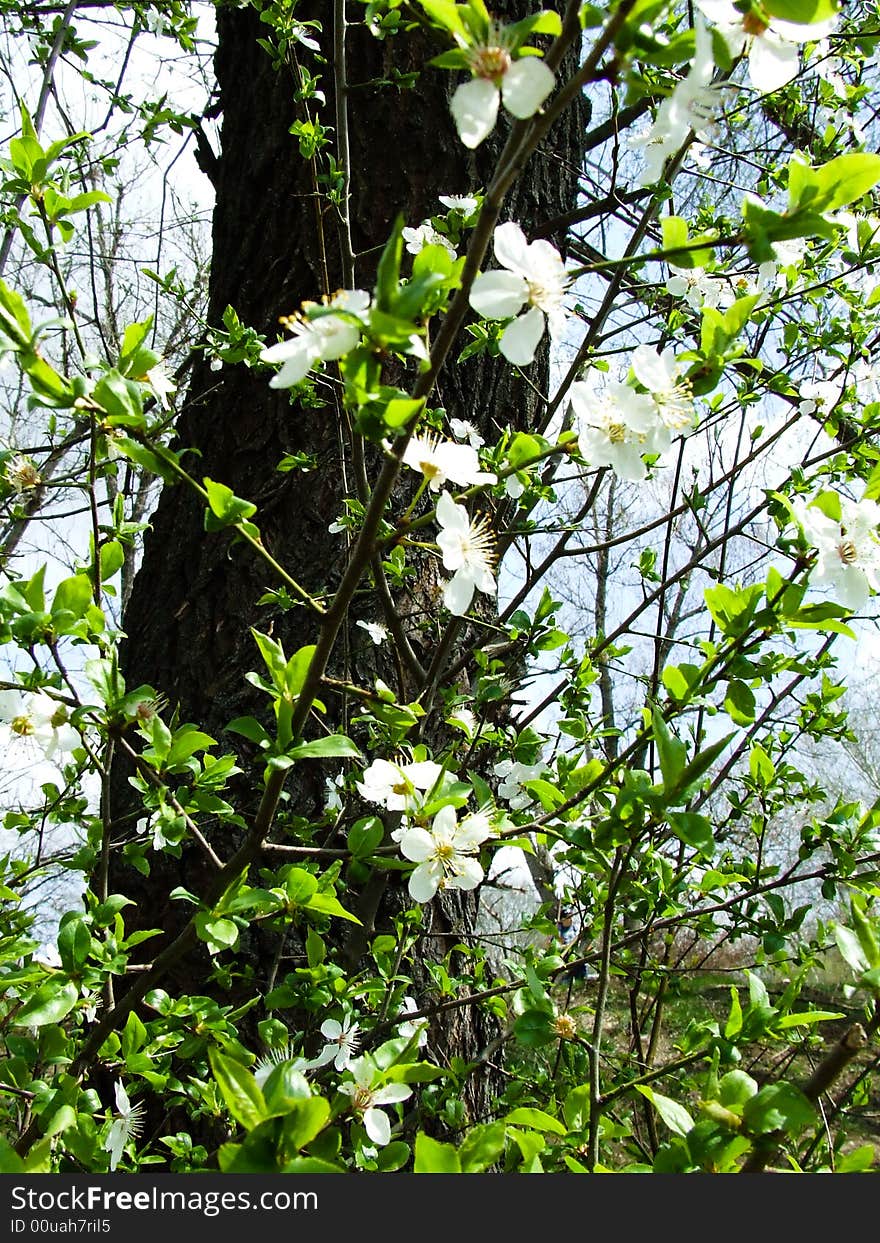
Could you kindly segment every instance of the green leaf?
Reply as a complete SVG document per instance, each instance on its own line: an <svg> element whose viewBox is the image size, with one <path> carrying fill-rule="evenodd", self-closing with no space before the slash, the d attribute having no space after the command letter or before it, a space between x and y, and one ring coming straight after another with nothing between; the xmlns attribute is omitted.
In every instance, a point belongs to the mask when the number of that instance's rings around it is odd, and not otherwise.
<svg viewBox="0 0 880 1243"><path fill-rule="evenodd" d="M0 280L0 330L10 341L19 346L28 346L31 341L33 333L29 315L25 303L19 294Z"/></svg>
<svg viewBox="0 0 880 1243"><path fill-rule="evenodd" d="M681 1137L687 1136L694 1126L694 1122L687 1110L679 1103L665 1096L655 1092L648 1085L635 1085L637 1091L653 1104L662 1119L672 1132Z"/></svg>
<svg viewBox="0 0 880 1243"><path fill-rule="evenodd" d="M841 955L854 972L859 976L868 969L870 964L864 953L857 936L853 931L844 925L835 924L833 928L835 940Z"/></svg>
<svg viewBox="0 0 880 1243"><path fill-rule="evenodd" d="M403 239L402 232L405 222L403 215L399 214L395 220L390 236L385 246L377 268L376 287L376 307L381 312L393 313L399 288L400 270L403 251Z"/></svg>
<svg viewBox="0 0 880 1243"><path fill-rule="evenodd" d="M101 581L106 582L110 579L123 567L125 560L125 552L119 540L109 540L101 545L99 551L99 562Z"/></svg>
<svg viewBox="0 0 880 1243"><path fill-rule="evenodd" d="M304 869L292 868L286 877L284 884L290 902L296 905L306 905L318 889L318 882L316 877Z"/></svg>
<svg viewBox="0 0 880 1243"><path fill-rule="evenodd" d="M785 1030L792 1027L805 1026L827 1021L844 1018L846 1016L841 1012L815 1011L810 1012L792 1013L781 1018L775 1025L777 1030Z"/></svg>
<svg viewBox="0 0 880 1243"><path fill-rule="evenodd" d="M825 213L834 211L858 200L880 180L880 155L865 153L847 153L836 157L821 166L813 168L798 153L788 165L789 215L794 215L808 208L811 213Z"/></svg>
<svg viewBox="0 0 880 1243"><path fill-rule="evenodd" d="M704 266L714 258L711 246L700 247L699 243L711 240L704 237L690 237L688 224L681 216L664 216L661 220L663 250L680 252L669 259L677 268L688 269Z"/></svg>
<svg viewBox="0 0 880 1243"><path fill-rule="evenodd" d="M91 947L91 932L82 917L76 917L67 921L60 927L58 935L58 949L63 967L69 974L76 974L82 967L88 958Z"/></svg>
<svg viewBox="0 0 880 1243"><path fill-rule="evenodd" d="M531 1009L526 1011L515 1020L514 1027L514 1033L518 1042L526 1047L535 1048L543 1046L556 1038L553 1026L553 1016L548 1011Z"/></svg>
<svg viewBox="0 0 880 1243"><path fill-rule="evenodd" d="M529 1127L538 1131L547 1132L562 1136L567 1135L567 1130L564 1124L554 1117L539 1109L531 1107L518 1107L508 1114L501 1120L505 1123Z"/></svg>
<svg viewBox="0 0 880 1243"><path fill-rule="evenodd" d="M180 481L169 462L156 451L128 437L117 435L112 440L114 449L122 453L129 459L159 477L170 485Z"/></svg>
<svg viewBox="0 0 880 1243"><path fill-rule="evenodd" d="M687 799L692 794L694 788L715 762L729 744L734 735L729 733L708 747L700 751L687 766L681 776L680 785L676 792L676 796L682 800Z"/></svg>
<svg viewBox="0 0 880 1243"><path fill-rule="evenodd" d="M283 1123L283 1142L290 1147L301 1149L311 1142L327 1124L330 1116L330 1105L323 1097L313 1096L303 1099L298 1099L291 1101Z"/></svg>
<svg viewBox="0 0 880 1243"><path fill-rule="evenodd" d="M518 469L527 463L532 462L541 455L546 448L546 441L540 440L535 436L520 432L515 435L507 450L507 461L512 468Z"/></svg>
<svg viewBox="0 0 880 1243"><path fill-rule="evenodd" d="M253 717L239 717L228 723L226 727L227 731L237 733L241 735L260 746L266 746L271 744L271 737L264 727Z"/></svg>
<svg viewBox="0 0 880 1243"><path fill-rule="evenodd" d="M731 1039L737 1036L742 1029L742 1010L740 1001L738 991L735 987L731 987L730 991L731 997L731 1005L730 1014L724 1029L724 1035L726 1039Z"/></svg>
<svg viewBox="0 0 880 1243"><path fill-rule="evenodd" d="M79 989L71 982L49 980L39 987L35 993L13 1017L13 1021L16 1026L26 1026L37 1027L58 1022L72 1010L79 996Z"/></svg>
<svg viewBox="0 0 880 1243"><path fill-rule="evenodd" d="M353 914L344 908L334 895L323 892L318 892L304 905L307 910L321 914L343 919L361 926L361 921Z"/></svg>
<svg viewBox="0 0 880 1243"><path fill-rule="evenodd" d="M301 743L287 751L288 756L295 760L310 758L362 758L360 750L352 740L343 734L333 734L305 743Z"/></svg>
<svg viewBox="0 0 880 1243"><path fill-rule="evenodd" d="M93 390L93 398L106 411L110 425L132 426L139 429L145 427L145 419L143 413L141 391L137 384L123 377L117 370L113 369L105 373Z"/></svg>
<svg viewBox="0 0 880 1243"><path fill-rule="evenodd" d="M241 1064L212 1046L208 1051L211 1068L228 1109L233 1118L248 1130L252 1130L269 1116L262 1092L253 1075Z"/></svg>
<svg viewBox="0 0 880 1243"><path fill-rule="evenodd" d="M653 734L660 763L664 786L668 793L676 788L687 763L687 747L670 732L660 709L655 707L652 712L652 720Z"/></svg>
<svg viewBox="0 0 880 1243"><path fill-rule="evenodd" d="M383 840L385 830L382 822L377 816L369 816L358 820L348 832L347 841L348 848L354 856L366 857L374 853Z"/></svg>
<svg viewBox="0 0 880 1243"><path fill-rule="evenodd" d="M711 857L714 853L715 846L712 823L709 818L695 813L681 812L667 812L667 819L671 829L679 840L697 849L706 857Z"/></svg>
<svg viewBox="0 0 880 1243"><path fill-rule="evenodd" d="M725 1074L719 1082L719 1099L722 1105L730 1109L737 1109L742 1106L758 1092L758 1084L752 1077L742 1070L734 1070Z"/></svg>
<svg viewBox="0 0 880 1243"><path fill-rule="evenodd" d="M863 900L858 896L854 896L850 903L850 910L851 920L863 953L867 960L870 968L877 967L880 962L880 949L874 929L871 923L864 913Z"/></svg>
<svg viewBox="0 0 880 1243"><path fill-rule="evenodd" d="M215 954L232 947L237 943L239 935L239 927L233 921L223 918L214 918L210 912L200 912L195 916L194 924L198 937L206 943L211 953Z"/></svg>
<svg viewBox="0 0 880 1243"><path fill-rule="evenodd" d="M326 946L321 936L316 932L314 928L309 927L306 934L306 951L308 964L311 969L319 966L324 962L326 955Z"/></svg>
<svg viewBox="0 0 880 1243"><path fill-rule="evenodd" d="M795 1133L812 1124L816 1118L815 1108L799 1089L787 1082L780 1082L763 1088L745 1104L743 1111L744 1126L754 1135L762 1135L781 1130Z"/></svg>
<svg viewBox="0 0 880 1243"><path fill-rule="evenodd" d="M302 689L313 657L316 649L316 645L306 645L297 651L286 664L284 679L284 688L290 697L298 696Z"/></svg>
<svg viewBox="0 0 880 1243"><path fill-rule="evenodd" d="M415 1149L414 1172L418 1174L430 1173L457 1174L462 1172L459 1155L453 1145L439 1142L419 1131L416 1138Z"/></svg>
<svg viewBox="0 0 880 1243"><path fill-rule="evenodd" d="M504 1123L496 1122L477 1126L468 1132L459 1149L459 1156L462 1173L481 1173L498 1160L504 1150L506 1131Z"/></svg>
<svg viewBox="0 0 880 1243"><path fill-rule="evenodd" d="M839 4L834 0L763 0L763 6L770 16L798 24L806 25L823 21L839 13Z"/></svg>
<svg viewBox="0 0 880 1243"><path fill-rule="evenodd" d="M236 496L228 486L205 477L203 481L207 495L211 513L205 515L205 530L216 530L229 525L235 525L251 517L257 510L257 505Z"/></svg>
<svg viewBox="0 0 880 1243"><path fill-rule="evenodd" d="M733 680L728 685L727 691L724 702L724 707L733 722L740 725L749 725L755 718L756 701L754 693L745 682L738 680Z"/></svg>
<svg viewBox="0 0 880 1243"><path fill-rule="evenodd" d="M421 6L432 23L454 35L457 34L466 39L466 31L459 14L458 7L452 0L418 0Z"/></svg>
<svg viewBox="0 0 880 1243"><path fill-rule="evenodd" d="M23 1160L5 1138L0 1135L0 1174L22 1174L25 1170L25 1164Z"/></svg>

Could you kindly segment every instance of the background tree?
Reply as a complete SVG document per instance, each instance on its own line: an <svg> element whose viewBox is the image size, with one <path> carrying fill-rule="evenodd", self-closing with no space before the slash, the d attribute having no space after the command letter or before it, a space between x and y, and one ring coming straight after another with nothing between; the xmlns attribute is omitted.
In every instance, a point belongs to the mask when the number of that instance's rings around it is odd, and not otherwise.
<svg viewBox="0 0 880 1243"><path fill-rule="evenodd" d="M38 514L63 533L64 511L43 508L56 467L87 518L84 545L60 584L13 563L1 605L14 672L2 711L10 744L29 740L57 769L41 807L11 807L5 827L42 842L46 824L73 824L78 848L65 862L91 878L81 903L63 916L54 965L35 957L20 920L9 919L6 1083L17 1114L17 1151L37 1168L114 1168L133 1160L146 1104L145 1150L182 1169L552 1169L761 1170L783 1150L820 1168L838 1161L845 1127L828 1143L815 1109L862 1047L858 1032L810 1078L793 1069L844 1011L799 1009L802 985L834 936L866 999L865 1039L875 1031L875 811L853 802L821 821L822 789L795 764L802 737L846 738L832 648L878 589L872 340L873 191L880 169L854 119L873 82L867 13L776 0L746 13L706 0L704 16L653 0L535 14L426 0L417 6L218 8L215 95L191 112L124 94L120 75L89 75L143 136L189 131L216 195L207 309L176 271L153 267L167 357L181 343L177 411L151 319L131 320L96 278L89 311L72 284L76 216L97 232L98 271L114 272L103 189L115 156L85 141L55 85L65 57L91 62L68 9L38 45L43 82L8 151L8 256L26 255L28 303L57 306L63 322L35 330L24 301L4 285L1 325L46 440L11 440L5 468L12 544ZM525 851L540 903L501 963L480 953L479 882L503 844ZM697 1016L668 1035L676 997L719 942L747 946L725 1020ZM151 22L196 60L198 32L184 8L132 13L131 38ZM848 922L805 930L799 885L848 900ZM132 551L146 509L140 471L164 481L132 587ZM799 802L797 857L776 849L776 825ZM570 944L555 937L559 900L575 906L581 935ZM53 147L42 134L50 97L68 135ZM572 986L585 962L596 976L584 1013ZM9 863L13 896L34 869Z"/></svg>

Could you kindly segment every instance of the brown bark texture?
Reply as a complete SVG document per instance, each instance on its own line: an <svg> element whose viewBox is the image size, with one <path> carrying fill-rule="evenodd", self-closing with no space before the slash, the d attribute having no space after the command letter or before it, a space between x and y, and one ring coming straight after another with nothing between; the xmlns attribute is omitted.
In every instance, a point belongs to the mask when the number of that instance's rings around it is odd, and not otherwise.
<svg viewBox="0 0 880 1243"><path fill-rule="evenodd" d="M268 700L244 679L261 665L249 628L270 632L290 654L315 638L315 626L303 607L284 611L255 603L273 584L268 568L226 532L206 533L203 506L190 489L165 486L152 517L124 623L123 671L128 687L149 683L179 711L179 721L193 721L238 755L244 772L232 789L236 808L247 818L260 800L262 769L252 746L224 729L237 715L252 714L269 723ZM215 172L216 197L208 322L219 325L229 304L245 323L276 340L280 317L342 285L336 210L316 198L312 170L289 131L297 115L292 72L275 69L256 40L267 33L253 9L219 7L216 64L223 142ZM333 404L303 409L246 366L226 366L218 373L199 360L177 427L178 445L194 449L182 461L195 476L216 479L259 506L255 517L267 548L308 591L329 599L345 565L345 537L328 532L353 484L348 432ZM355 25L349 31L347 67L351 137L351 216L357 287L370 289L376 262L398 212L413 226L439 209L438 194L464 194L486 186L509 121L502 115L496 135L474 152L466 151L454 131L447 99L459 77L423 65L443 47L418 31L381 42ZM502 426L533 427L548 378L546 351L533 365L527 382L501 359L475 358L459 367L453 364L468 336L452 353L432 403L480 427L493 440ZM534 156L505 204L504 217L518 220L528 235L575 205L583 118L575 108L552 129L548 145ZM138 907L127 909L127 927L160 927L172 935L192 910L167 896L176 885L202 892L207 873L202 853L186 844L178 857L152 854L149 878L131 871L115 849L110 888L134 898ZM277 947L256 933L245 941L243 973L231 982L213 979L207 950L184 962L166 988L213 995L225 1004L265 990ZM367 581L328 672L370 685L377 674L398 688L398 669L353 621L381 617ZM397 600L408 637L423 664L428 664L441 632L435 560L426 556L414 586ZM468 937L479 901L477 894L459 894L426 907L424 958L441 957L452 944ZM321 813L326 769L314 760L295 767L275 838L296 844L295 824ZM435 1054L473 1060L494 1034L480 1013L464 1006L431 1035ZM296 16L321 18L328 63L319 67L329 105L324 124L333 124L330 4L298 7ZM117 846L129 835L127 768L117 759L114 816ZM379 894L376 929L407 902L394 880ZM468 1104L476 1120L495 1088L487 1071L468 1087ZM277 462L290 453L311 453L318 466L309 472L278 473ZM391 69L422 71L412 90L388 84ZM211 843L226 858L234 846L230 826L219 826ZM525 7L520 0L494 6L500 18L521 17ZM281 958L278 980L299 949L292 934ZM471 625L463 625L451 661L476 635ZM415 476L400 479L396 502L411 494ZM327 696L328 723L339 721L340 703ZM410 699L420 690L410 679L403 690ZM163 943L157 938L143 947L150 956ZM423 999L431 992L428 976L421 981ZM375 466L375 450L368 446L367 467Z"/></svg>

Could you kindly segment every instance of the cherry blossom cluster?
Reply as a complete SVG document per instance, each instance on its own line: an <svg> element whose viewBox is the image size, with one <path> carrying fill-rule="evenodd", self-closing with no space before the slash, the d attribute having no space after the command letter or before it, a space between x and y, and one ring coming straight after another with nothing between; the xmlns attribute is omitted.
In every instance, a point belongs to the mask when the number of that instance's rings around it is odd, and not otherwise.
<svg viewBox="0 0 880 1243"><path fill-rule="evenodd" d="M637 482L647 477L644 455L661 454L667 450L675 437L693 429L696 417L691 387L686 377L688 364L676 358L670 347L661 352L640 345L634 352L631 361L635 382L611 381L600 387L593 376L573 383L569 395L576 422L580 450L587 463L596 467L610 467L620 479Z"/></svg>
<svg viewBox="0 0 880 1243"><path fill-rule="evenodd" d="M439 789L444 778L456 780L434 761L392 761L377 759L371 763L356 786L363 798L390 811L404 813L400 827L392 834L405 858L416 865L409 878L408 889L413 900L420 903L430 902L440 889L473 890L483 881L484 873L478 857L480 848L494 833L488 812L467 813L460 821L456 808L451 805L442 806L433 816L429 825L414 823L433 792Z"/></svg>

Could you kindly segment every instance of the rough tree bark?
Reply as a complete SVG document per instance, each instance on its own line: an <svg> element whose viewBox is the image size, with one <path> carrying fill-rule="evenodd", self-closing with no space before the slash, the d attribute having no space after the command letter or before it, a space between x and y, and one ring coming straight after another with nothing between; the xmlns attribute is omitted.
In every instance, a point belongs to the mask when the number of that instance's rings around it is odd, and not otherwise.
<svg viewBox="0 0 880 1243"><path fill-rule="evenodd" d="M222 119L222 148L214 172L216 192L208 320L217 325L229 303L244 321L275 340L280 316L342 285L338 232L333 210L315 198L311 169L288 131L296 116L291 72L276 72L256 39L265 33L254 10L219 7L216 70ZM244 713L265 716L266 702L243 678L259 662L249 627L272 632L289 654L314 639L312 622L301 607L283 613L254 604L271 584L266 567L226 534L204 532L202 508L190 490L166 486L154 513L124 623L124 673L129 687L148 682L222 745L246 756L236 796L245 816L259 798L260 768L241 740L223 731L228 721ZM221 481L260 507L256 516L266 545L298 581L317 594L332 592L345 561L345 537L328 533L352 477L346 428L334 406L303 410L243 365L215 371L199 361L178 426L179 443L200 451L185 461L196 474ZM440 48L418 33L379 43L362 27L352 27L348 50L352 191L351 214L357 287L370 289L375 261L398 211L413 225L438 209L437 195L463 193L486 186L507 123L475 153L468 153L454 133L448 107L449 75L427 68L410 91L380 84L390 68L419 70ZM494 439L502 426L533 426L548 377L545 353L524 381L500 359L476 358L460 368L449 365L441 376L439 401L452 417L468 418ZM527 234L575 205L582 118L574 110L551 131L552 151L538 152L509 198L504 215L520 220ZM204 888L203 855L185 847L179 859L155 856L148 879L114 862L112 885L138 901L127 924L175 930L188 912L166 897L176 884L196 892ZM435 570L427 558L418 582L399 603L412 648L426 665L439 633ZM426 954L443 956L444 934L466 940L479 899L459 894L456 901L430 904ZM491 1035L478 1015L463 1007L441 1030L432 1032L433 1048L471 1060ZM396 670L353 624L336 652L334 674L379 672L394 686ZM286 811L305 818L321 813L324 771L315 762L296 766ZM221 995L205 953L184 963L168 988ZM237 986L264 991L272 949L256 936L249 943L253 976ZM285 453L313 454L317 469L280 475L274 468ZM469 1105L477 1116L494 1089L486 1075L469 1085ZM125 838L126 772L118 762L115 784L120 840ZM521 17L525 6L519 1L494 5L498 17ZM378 602L368 593L354 617L379 618ZM322 67L322 87L332 99L332 64ZM226 827L213 840L224 857L231 845ZM410 677L403 696L412 700L421 690ZM329 26L327 4L308 6ZM341 705L328 701L331 724ZM330 60L331 31L321 36ZM465 624L459 642L474 638ZM389 892L377 918L394 901Z"/></svg>

